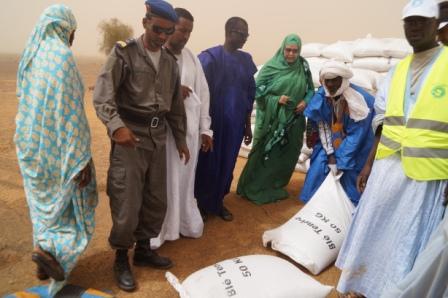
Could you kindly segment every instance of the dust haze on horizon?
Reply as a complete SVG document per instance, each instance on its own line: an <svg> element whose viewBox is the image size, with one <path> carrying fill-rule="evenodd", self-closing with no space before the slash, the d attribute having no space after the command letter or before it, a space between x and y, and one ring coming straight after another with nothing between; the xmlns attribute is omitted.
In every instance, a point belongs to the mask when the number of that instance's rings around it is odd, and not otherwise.
<svg viewBox="0 0 448 298"><path fill-rule="evenodd" d="M174 0L170 2L173 6L187 8L193 15L195 20L193 33L187 46L195 53L212 46L222 44L224 40L224 23L229 17L240 16L248 21L250 36L243 50L250 52L257 64L262 64L274 54L287 34L296 33L301 37L303 43L315 42L330 43L340 40L353 40L364 37L369 33L376 37L396 37L403 38L403 30L400 12L408 0L377 0L373 1L363 0L297 0L259 1L229 0L225 1L207 0ZM98 44L100 37L97 25L100 21L114 17L133 27L135 36L139 36L143 31L141 21L145 12L144 1L90 0L70 0L62 1L40 0L27 1L21 0L2 0L0 39L2 43L0 53L21 53L32 30L43 10L50 5L56 3L64 3L73 10L78 23L73 50L76 56L105 56L100 53Z"/></svg>

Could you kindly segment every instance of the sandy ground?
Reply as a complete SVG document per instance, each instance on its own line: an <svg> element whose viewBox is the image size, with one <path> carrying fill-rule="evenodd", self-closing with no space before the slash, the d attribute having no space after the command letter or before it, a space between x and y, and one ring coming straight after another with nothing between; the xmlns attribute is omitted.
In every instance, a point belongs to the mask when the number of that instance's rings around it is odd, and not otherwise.
<svg viewBox="0 0 448 298"><path fill-rule="evenodd" d="M203 237L199 239L182 239L164 244L158 252L172 258L176 265L171 270L181 281L196 270L228 258L252 254L280 255L262 246L261 236L264 231L282 225L303 206L295 199L303 183L304 175L295 173L287 189L290 194L289 198L280 202L261 206L257 206L241 198L235 194L236 183L246 159L240 158L235 169L231 193L225 198L225 203L234 214L236 219L232 222L225 222L218 218L210 218L206 223ZM16 159L13 137L15 127L14 120L17 108L17 101L15 95L15 82L18 56L2 55L0 59L0 97L1 101L0 136L0 296L41 284L34 275L35 267L31 260L32 245L31 226L20 174ZM92 86L103 61L88 59L79 59L78 64L83 76L86 87L86 111L92 131L92 149L96 166L100 201L96 211L96 232L87 250L72 273L69 282L86 287L111 290L119 297L177 297L176 293L165 280L164 271L147 268L135 268L134 272L138 282L138 290L133 293L125 293L117 288L113 279L112 266L114 254L108 245L107 238L111 223L107 196L105 192L106 174L108 166L109 141L104 127L96 117L92 105L92 93L87 87ZM339 270L334 267L330 267L315 278L323 283L335 286L340 274ZM329 297L338 297L334 290Z"/></svg>

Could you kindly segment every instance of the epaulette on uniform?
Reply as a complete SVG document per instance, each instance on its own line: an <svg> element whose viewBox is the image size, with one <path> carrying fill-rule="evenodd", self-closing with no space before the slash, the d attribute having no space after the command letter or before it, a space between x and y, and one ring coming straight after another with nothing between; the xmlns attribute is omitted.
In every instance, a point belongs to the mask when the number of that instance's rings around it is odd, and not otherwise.
<svg viewBox="0 0 448 298"><path fill-rule="evenodd" d="M135 39L129 39L125 41L118 41L116 42L116 46L120 48L124 48L131 44L135 43Z"/></svg>

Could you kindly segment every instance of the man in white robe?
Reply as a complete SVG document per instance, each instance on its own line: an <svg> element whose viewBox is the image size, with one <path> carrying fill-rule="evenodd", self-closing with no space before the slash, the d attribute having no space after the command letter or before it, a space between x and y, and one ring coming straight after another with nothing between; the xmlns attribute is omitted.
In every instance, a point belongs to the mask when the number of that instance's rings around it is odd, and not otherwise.
<svg viewBox="0 0 448 298"><path fill-rule="evenodd" d="M404 31L407 40L413 49L413 54L400 61L388 74L378 92L375 101L376 116L373 120L373 127L376 134L375 145L358 179L358 188L363 193L335 265L342 270L337 289L340 293L346 293L341 297L381 297L397 287L402 288L401 283L417 264L416 259L425 249L432 233L439 227L438 235L442 234L440 226L445 210L443 203L446 197L448 182L447 160L448 144L445 136L433 141L433 136L447 132L437 127L448 125L448 108L436 105L440 103L448 103L446 64L448 57L448 49L438 45L436 39L438 23L438 7L434 0L410 1L403 10ZM447 284L435 282L433 289L440 289ZM434 243L436 250L429 254L441 252L443 248ZM444 171L442 175L434 176L438 169ZM414 297L443 297L441 296L418 296ZM423 132L417 136L411 133ZM422 161L428 163L419 167ZM403 129L400 133L396 133L397 129ZM425 150L431 154L421 154ZM423 172L426 176L420 177Z"/></svg>
<svg viewBox="0 0 448 298"><path fill-rule="evenodd" d="M203 231L203 221L194 196L194 181L198 154L200 149L206 152L212 149L213 143L212 139L213 133L210 129L211 119L209 115L209 92L207 82L201 65L198 59L185 45L188 41L193 28L194 17L186 10L182 8L175 9L179 19L174 32L166 42L165 47L176 57L178 64L187 119L187 144L192 156L190 162L186 165L179 158L179 154L172 134L169 132L167 138L167 211L159 237L151 239L151 245L153 249L161 246L165 240L176 240L181 235L187 237L197 238L201 236Z"/></svg>
<svg viewBox="0 0 448 298"><path fill-rule="evenodd" d="M431 297L448 297L448 209L445 209L444 218L432 235L428 243L422 252L417 257L414 265L409 274L386 292L382 294L381 298L408 298ZM439 23L438 38L441 43L448 47L448 1L439 1ZM445 192L445 207L448 203L448 190L446 187Z"/></svg>

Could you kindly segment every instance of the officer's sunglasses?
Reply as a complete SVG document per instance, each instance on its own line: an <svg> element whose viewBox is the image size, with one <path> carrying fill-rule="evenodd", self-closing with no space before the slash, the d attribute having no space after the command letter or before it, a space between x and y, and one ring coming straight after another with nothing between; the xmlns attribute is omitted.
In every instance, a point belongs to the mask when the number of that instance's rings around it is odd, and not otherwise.
<svg viewBox="0 0 448 298"><path fill-rule="evenodd" d="M151 27L153 32L157 34L165 33L167 35L172 35L175 31L175 27L167 28L160 27L156 25L152 25Z"/></svg>
<svg viewBox="0 0 448 298"><path fill-rule="evenodd" d="M154 33L159 34L165 33L167 35L172 35L175 31L175 27L165 28L152 24L151 23L151 28ZM146 16L147 19L151 19L152 16L156 16L155 15L147 13Z"/></svg>

